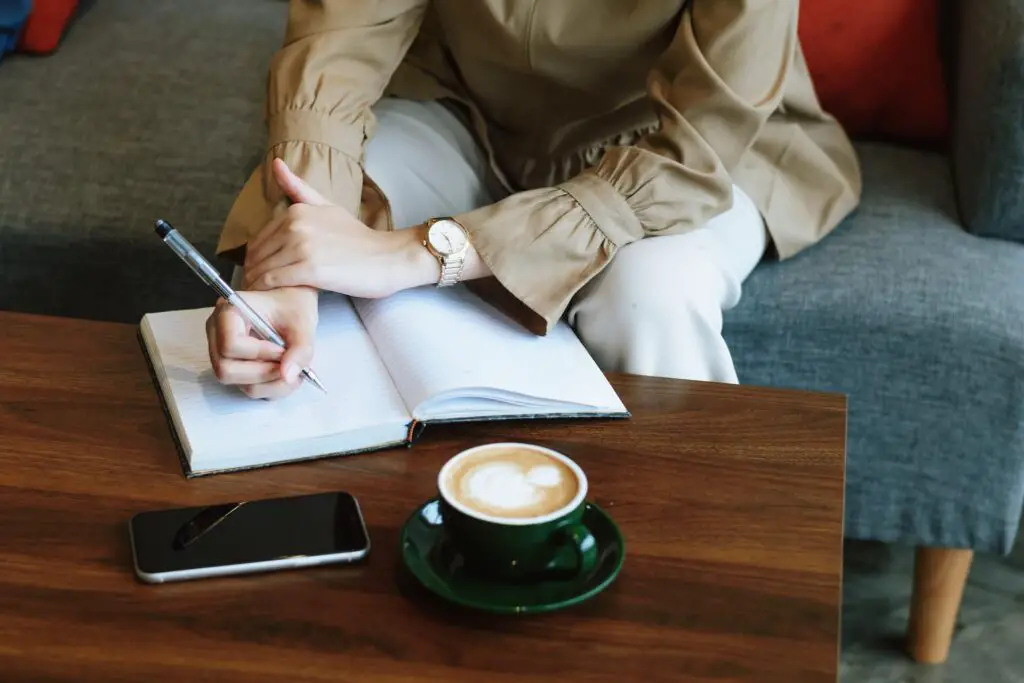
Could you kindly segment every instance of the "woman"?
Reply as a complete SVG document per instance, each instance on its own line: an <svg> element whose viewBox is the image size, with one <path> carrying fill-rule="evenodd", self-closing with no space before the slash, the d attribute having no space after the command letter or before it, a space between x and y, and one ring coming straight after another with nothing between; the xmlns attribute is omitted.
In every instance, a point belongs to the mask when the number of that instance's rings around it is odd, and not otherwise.
<svg viewBox="0 0 1024 683"><path fill-rule="evenodd" d="M318 290L375 298L410 287L465 282L539 335L564 315L605 370L736 383L735 369L721 333L723 311L738 303L742 283L771 246L784 260L824 237L856 206L860 191L859 169L849 139L817 101L797 38L798 0L557 0L291 0L285 43L272 60L268 88L268 151L229 213L218 250L244 266L236 272L251 300L281 330L289 345L287 353L250 337L234 309L220 304L208 323L211 359L219 379L256 398L282 397L298 386L298 368L312 360Z"/></svg>

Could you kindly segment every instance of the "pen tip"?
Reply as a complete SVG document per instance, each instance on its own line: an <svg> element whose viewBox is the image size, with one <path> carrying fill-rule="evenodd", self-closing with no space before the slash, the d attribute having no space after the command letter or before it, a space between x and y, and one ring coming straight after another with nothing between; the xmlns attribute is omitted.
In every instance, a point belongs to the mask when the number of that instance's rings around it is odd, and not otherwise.
<svg viewBox="0 0 1024 683"><path fill-rule="evenodd" d="M158 219L155 223L155 231L161 238L165 238L173 229L171 225L162 219Z"/></svg>
<svg viewBox="0 0 1024 683"><path fill-rule="evenodd" d="M305 379L306 379L313 385L323 393L327 395L327 390L314 372L307 368L301 372Z"/></svg>

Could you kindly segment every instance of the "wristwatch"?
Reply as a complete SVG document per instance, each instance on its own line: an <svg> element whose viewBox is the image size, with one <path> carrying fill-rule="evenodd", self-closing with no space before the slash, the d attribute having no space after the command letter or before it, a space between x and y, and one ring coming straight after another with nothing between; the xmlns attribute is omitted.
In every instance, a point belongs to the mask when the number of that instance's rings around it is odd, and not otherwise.
<svg viewBox="0 0 1024 683"><path fill-rule="evenodd" d="M439 260L441 271L437 286L442 287L455 285L460 281L465 258L469 248L469 236L467 231L456 221L448 216L428 220L426 236L423 245Z"/></svg>

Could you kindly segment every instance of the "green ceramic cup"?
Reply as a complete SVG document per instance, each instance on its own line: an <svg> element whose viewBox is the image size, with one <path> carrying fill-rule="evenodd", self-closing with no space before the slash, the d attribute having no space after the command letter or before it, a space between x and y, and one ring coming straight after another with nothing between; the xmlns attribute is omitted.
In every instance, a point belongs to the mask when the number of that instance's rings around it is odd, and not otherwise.
<svg viewBox="0 0 1024 683"><path fill-rule="evenodd" d="M565 455L536 445L519 443L495 443L476 447L459 453L446 463L438 475L441 515L447 543L460 555L466 569L475 573L502 580L529 581L543 581L561 578L573 578L593 570L597 563L597 545L594 537L582 522L588 486L586 475L580 467ZM448 489L447 481L450 471L465 459L478 454L483 450L509 447L537 451L564 464L574 474L578 487L576 494L569 503L550 513L530 518L501 517L484 514L460 502Z"/></svg>

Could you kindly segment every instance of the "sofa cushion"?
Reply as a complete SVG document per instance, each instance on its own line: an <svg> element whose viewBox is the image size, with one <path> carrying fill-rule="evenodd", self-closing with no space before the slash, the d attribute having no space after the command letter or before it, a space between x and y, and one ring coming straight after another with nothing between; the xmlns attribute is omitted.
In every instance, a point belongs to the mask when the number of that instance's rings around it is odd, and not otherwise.
<svg viewBox="0 0 1024 683"><path fill-rule="evenodd" d="M957 219L948 162L942 156L876 145L859 146L865 185L861 208L817 246L783 263L765 263L750 276L740 305L727 315L725 331L742 383L838 391L849 395L847 533L850 537L1008 551L1019 523L1024 492L1024 295L1024 246L965 233Z"/></svg>
<svg viewBox="0 0 1024 683"><path fill-rule="evenodd" d="M33 0L32 10L26 22L18 43L18 51L38 54L47 54L56 50L79 8L79 0Z"/></svg>
<svg viewBox="0 0 1024 683"><path fill-rule="evenodd" d="M835 116L854 137L862 139L880 139L931 146L945 142L949 127L947 94L939 42L939 0L862 0L854 4L846 0L812 0L800 3L799 36L818 95L825 109Z"/></svg>

